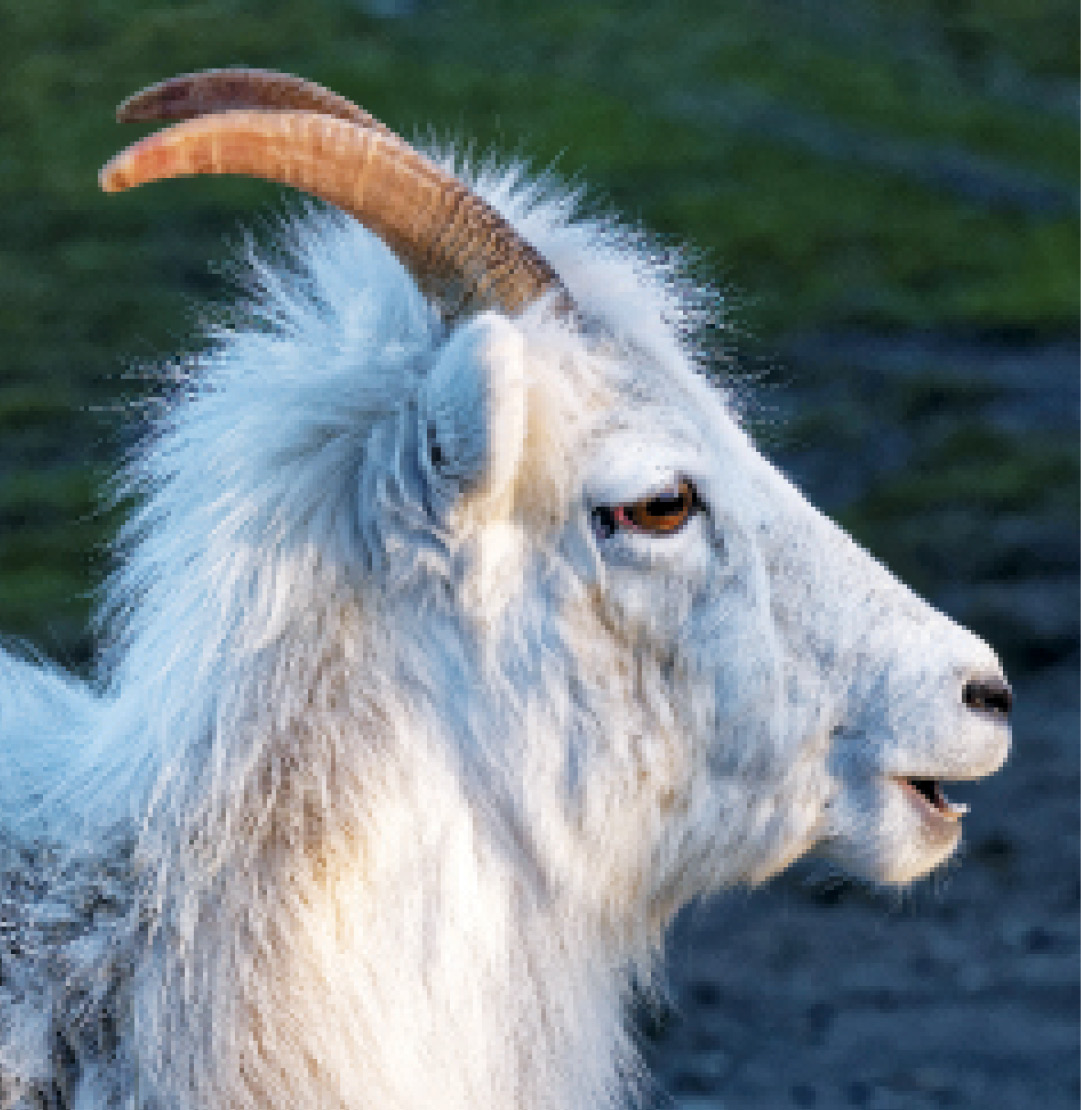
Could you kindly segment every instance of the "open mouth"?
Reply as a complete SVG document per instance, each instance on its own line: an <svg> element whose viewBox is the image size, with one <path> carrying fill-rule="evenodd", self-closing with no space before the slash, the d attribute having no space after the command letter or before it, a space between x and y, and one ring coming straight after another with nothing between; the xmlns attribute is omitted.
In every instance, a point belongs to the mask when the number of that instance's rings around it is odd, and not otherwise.
<svg viewBox="0 0 1081 1110"><path fill-rule="evenodd" d="M955 822L969 810L967 804L951 802L944 793L939 780L931 778L898 776L894 779L901 787L914 805L927 820Z"/></svg>

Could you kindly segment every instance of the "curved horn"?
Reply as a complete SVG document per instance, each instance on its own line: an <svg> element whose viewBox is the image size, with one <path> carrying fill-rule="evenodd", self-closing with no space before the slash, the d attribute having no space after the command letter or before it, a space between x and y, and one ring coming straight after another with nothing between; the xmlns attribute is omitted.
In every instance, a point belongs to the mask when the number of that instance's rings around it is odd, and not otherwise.
<svg viewBox="0 0 1081 1110"><path fill-rule="evenodd" d="M107 192L120 191L149 181L203 174L243 174L293 186L340 207L382 238L411 272L422 289L457 310L467 304L497 306L512 313L547 293L556 293L559 310L573 312L573 304L554 269L490 205L382 125L370 125L311 111L259 111L225 111L191 118L141 140L114 157L100 172L100 186ZM199 89L226 91L229 79L213 74L204 85L197 76L164 83L135 96L121 107L125 118L144 118L153 110L189 113L201 102ZM275 74L253 80L251 70L245 74L232 95L250 98L256 88L272 100L315 96L313 86Z"/></svg>
<svg viewBox="0 0 1081 1110"><path fill-rule="evenodd" d="M147 87L127 98L115 111L119 123L143 121L188 119L224 110L250 109L310 111L346 120L367 128L392 133L383 123L348 99L318 84L293 75L266 70L239 67L204 71L176 76Z"/></svg>

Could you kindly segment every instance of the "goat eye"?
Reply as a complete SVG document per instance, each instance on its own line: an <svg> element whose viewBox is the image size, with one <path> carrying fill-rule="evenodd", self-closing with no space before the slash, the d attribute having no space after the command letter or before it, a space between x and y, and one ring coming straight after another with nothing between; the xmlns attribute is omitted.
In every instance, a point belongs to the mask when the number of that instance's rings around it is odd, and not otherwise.
<svg viewBox="0 0 1081 1110"><path fill-rule="evenodd" d="M689 480L682 478L670 489L639 501L615 507L600 507L593 512L595 526L602 537L610 535L620 528L656 535L666 535L674 533L681 529L701 505L695 488Z"/></svg>
<svg viewBox="0 0 1081 1110"><path fill-rule="evenodd" d="M669 534L681 528L691 516L697 504L696 490L688 480L681 478L675 487L654 496L623 507L626 519L634 528L654 534Z"/></svg>

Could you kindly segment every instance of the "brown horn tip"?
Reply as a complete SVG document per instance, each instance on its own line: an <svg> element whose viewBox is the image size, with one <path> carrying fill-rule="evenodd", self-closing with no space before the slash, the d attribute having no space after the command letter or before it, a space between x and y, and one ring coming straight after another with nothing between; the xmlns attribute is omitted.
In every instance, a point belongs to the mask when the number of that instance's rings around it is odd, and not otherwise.
<svg viewBox="0 0 1081 1110"><path fill-rule="evenodd" d="M209 70L175 76L144 88L123 101L116 110L117 122L124 123L142 121L181 120L226 110L257 109L276 111L310 111L350 121L361 126L390 133L390 129L350 100L318 84L291 74L261 69L237 67Z"/></svg>

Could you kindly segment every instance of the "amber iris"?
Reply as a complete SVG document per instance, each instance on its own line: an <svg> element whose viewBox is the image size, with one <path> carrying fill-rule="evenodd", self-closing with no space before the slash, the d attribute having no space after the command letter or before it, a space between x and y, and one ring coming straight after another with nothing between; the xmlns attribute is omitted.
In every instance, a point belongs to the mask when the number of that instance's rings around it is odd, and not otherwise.
<svg viewBox="0 0 1081 1110"><path fill-rule="evenodd" d="M639 501L615 507L600 507L594 510L593 515L598 532L602 537L610 535L620 528L657 535L671 534L679 530L700 506L696 490L692 483L686 479L681 479L669 489Z"/></svg>

